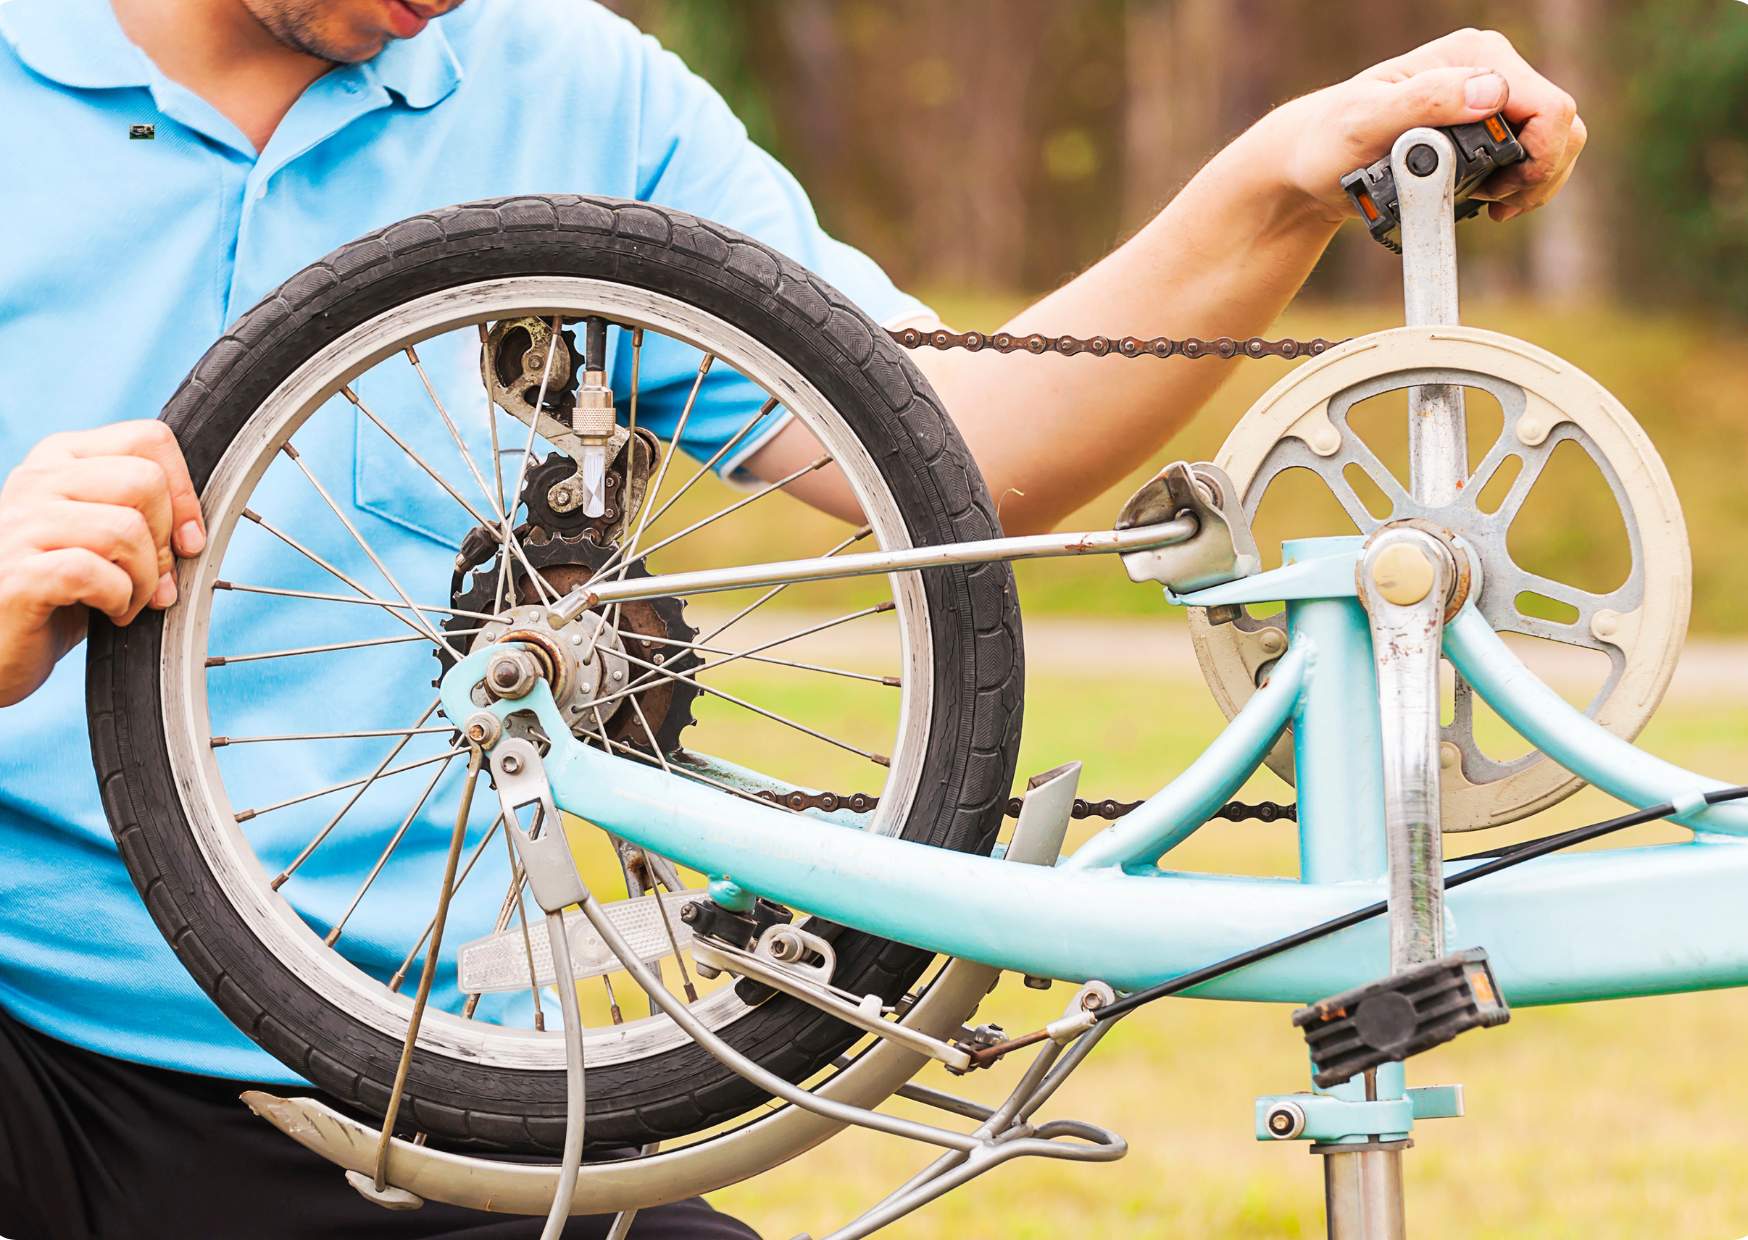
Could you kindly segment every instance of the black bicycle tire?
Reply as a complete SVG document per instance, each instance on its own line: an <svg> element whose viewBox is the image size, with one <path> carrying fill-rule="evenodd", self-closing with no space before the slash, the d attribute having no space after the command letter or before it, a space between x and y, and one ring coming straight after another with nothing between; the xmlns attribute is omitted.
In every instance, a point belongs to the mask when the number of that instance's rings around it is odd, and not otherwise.
<svg viewBox="0 0 1748 1240"><path fill-rule="evenodd" d="M225 448L266 397L320 347L399 303L480 280L555 274L609 279L688 300L763 341L817 386L866 444L917 545L997 535L996 513L966 445L908 357L841 294L770 247L719 225L652 204L579 196L540 196L475 202L412 217L352 242L285 281L211 347L161 414L178 436L197 488L204 488ZM237 1026L289 1067L344 1103L381 1115L389 1095L400 1042L345 1014L299 980L250 933L202 861L174 787L160 704L161 613L148 612L126 629L95 619L88 658L88 708L96 772L119 851L158 926L193 977ZM985 564L924 574L934 650L934 711L907 837L959 850L988 851L1011 785L1020 734L1023 656L1015 582L1007 564ZM551 1152L563 1142L563 1072L505 1069L421 1052L415 1056L401 1113L408 1128L512 1151ZM699 1132L747 1111L766 1097L693 1044L642 1059L589 1069L589 1146L638 1145ZM855 1030L797 1001L779 996L737 1020L726 1030L729 1042L787 1079L802 1080L825 1066L855 1040ZM836 941L841 982L894 997L921 975L932 955L913 947L848 932Z"/></svg>

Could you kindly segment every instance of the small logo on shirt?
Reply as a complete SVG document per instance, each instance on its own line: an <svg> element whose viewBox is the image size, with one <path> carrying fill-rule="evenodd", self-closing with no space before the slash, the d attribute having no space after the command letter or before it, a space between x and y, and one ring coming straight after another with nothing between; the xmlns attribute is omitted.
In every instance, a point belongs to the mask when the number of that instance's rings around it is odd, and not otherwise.
<svg viewBox="0 0 1748 1240"><path fill-rule="evenodd" d="M129 127L128 137L132 140L151 140L155 138L155 124L134 124Z"/></svg>

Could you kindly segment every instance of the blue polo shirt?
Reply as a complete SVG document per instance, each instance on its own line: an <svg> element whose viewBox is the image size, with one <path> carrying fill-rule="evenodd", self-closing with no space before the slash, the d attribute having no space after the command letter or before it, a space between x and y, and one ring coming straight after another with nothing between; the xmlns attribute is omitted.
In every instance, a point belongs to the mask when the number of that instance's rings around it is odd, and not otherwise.
<svg viewBox="0 0 1748 1240"><path fill-rule="evenodd" d="M261 152L211 105L161 73L124 35L105 0L0 0L0 474L11 470L43 434L154 415L195 361L234 319L296 270L360 234L407 216L456 201L521 193L587 192L666 203L753 234L812 268L888 325L927 315L865 256L825 235L794 178L754 144L715 92L631 25L584 0L476 0L366 63L336 68L308 87ZM37 1030L101 1053L178 1070L283 1083L297 1079L233 1028L187 976L149 918L118 857L98 798L88 752L81 652L74 652L30 700L0 711L0 1006ZM377 433L325 413L298 436L302 453L347 484L330 492L389 562L426 582L442 578L464 524L416 484L384 482L395 449ZM412 645L422 662L391 678L309 660L294 673L268 666L231 682L228 712L267 733L320 721L415 717L430 697L434 661ZM441 794L421 814L345 932L364 969L386 976L429 915L449 831ZM337 917L400 821L387 810L353 820L283 892L319 927ZM738 427L753 393L717 371L688 424L684 448L706 458ZM228 630L257 651L334 640L343 631L301 632L261 601L226 600ZM233 798L289 788L282 747L261 744L224 751L223 771ZM453 946L488 927L504 890L501 850L487 850L446 941ZM330 802L290 815L255 838L270 864L285 858L329 810ZM644 359L646 393L683 393L696 355L656 351ZM313 492L269 490L287 529L318 525L323 516ZM674 403L653 399L640 417L672 425ZM722 466L733 469L778 423L747 439ZM290 579L306 589L334 589L318 575ZM235 555L266 557L239 541Z"/></svg>

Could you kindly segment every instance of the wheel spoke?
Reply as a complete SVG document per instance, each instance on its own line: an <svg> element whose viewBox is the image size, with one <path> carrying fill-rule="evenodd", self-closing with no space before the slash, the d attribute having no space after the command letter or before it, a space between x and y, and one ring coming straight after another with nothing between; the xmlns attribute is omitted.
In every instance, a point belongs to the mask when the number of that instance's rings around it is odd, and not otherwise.
<svg viewBox="0 0 1748 1240"><path fill-rule="evenodd" d="M409 610L417 614L423 613L489 621L499 619L497 615L430 604L409 605L393 603L366 593L363 598L226 581L221 579L213 583L213 589L272 596L355 605L379 607L404 620L398 613ZM415 626L420 638L427 640L424 629Z"/></svg>
<svg viewBox="0 0 1748 1240"><path fill-rule="evenodd" d="M507 515L506 499L502 467L502 454L499 435L497 407L491 393L490 387L481 382L485 389L486 419L489 431L496 493L495 511L500 514ZM482 321L477 327L481 347L482 365L486 360L486 352L489 346L489 328Z"/></svg>
<svg viewBox="0 0 1748 1240"><path fill-rule="evenodd" d="M382 575L397 595L410 607L414 607L411 597L317 478L303 461L300 454L288 440L280 449L297 467L361 550ZM463 655L435 630L426 625L427 634L438 644L449 651L459 660Z"/></svg>
<svg viewBox="0 0 1748 1240"><path fill-rule="evenodd" d="M621 578L634 565L658 551L771 494L782 490L795 481L833 463L833 457L823 455L813 461L774 481L675 533L654 543L635 556L625 559L613 573L613 579Z"/></svg>
<svg viewBox="0 0 1748 1240"><path fill-rule="evenodd" d="M707 461L650 516L649 523L653 525L721 461L761 421L780 406L778 400L773 397L765 402Z"/></svg>
<svg viewBox="0 0 1748 1240"><path fill-rule="evenodd" d="M891 687L901 687L901 678L755 654L750 651L732 651L705 645L695 641L690 642L647 634L639 634L636 640L642 643L693 649L704 653L728 656L713 663L703 664L686 674L693 675L733 660L743 659L749 662L778 666L859 680Z"/></svg>
<svg viewBox="0 0 1748 1240"><path fill-rule="evenodd" d="M881 767L890 767L890 758L862 748L850 742L837 738L745 700L725 691L696 680L686 675L672 673L658 665L627 654L621 654L627 661L648 669L660 676L673 681L690 683L701 691L723 699L735 705L829 744L858 755Z"/></svg>
<svg viewBox="0 0 1748 1240"><path fill-rule="evenodd" d="M511 894L514 903L527 964L533 1010L533 1024L536 1031L544 1031L545 1023L532 948L532 941L525 899L526 875L515 852L514 844L506 830L505 839L510 852L513 871Z"/></svg>
<svg viewBox="0 0 1748 1240"><path fill-rule="evenodd" d="M434 408L454 442L463 461L488 503L493 505L495 515L501 519L505 514L501 494L494 503L493 492L486 482L457 425L449 414L422 365L413 345L408 345L403 352L417 374ZM491 525L487 520L478 519L480 525ZM488 391L488 415L492 409ZM495 415L491 419L495 430ZM450 489L445 481L445 489ZM467 505L471 513L471 505Z"/></svg>
<svg viewBox="0 0 1748 1240"><path fill-rule="evenodd" d="M620 560L629 560L648 525L648 515L661 489L694 408L703 383L715 359L713 354L706 353L702 358L670 439L670 450L663 455L655 477L646 488L639 505L639 515L637 524L629 539L621 541L621 545L591 576L590 583L598 580Z"/></svg>
<svg viewBox="0 0 1748 1240"><path fill-rule="evenodd" d="M711 641L796 583L790 582L773 586L701 638L705 642ZM871 526L865 525L824 553L822 558L829 558L839 554L871 534Z"/></svg>
<svg viewBox="0 0 1748 1240"><path fill-rule="evenodd" d="M486 517L414 449L376 415L349 386L342 386L341 393L350 403L386 436L473 519L477 525L490 527L496 521ZM443 418L447 426L449 419L445 412ZM429 380L425 383L429 391ZM421 366L420 373L423 378L423 371Z"/></svg>
<svg viewBox="0 0 1748 1240"><path fill-rule="evenodd" d="M723 665L862 618L892 611L896 604L888 601L822 621L717 660L701 664L684 672L676 673L662 666L625 655L630 660L650 669L623 688L596 700L595 705L600 707L640 691L649 685L653 676L663 676L676 681L691 681L699 674ZM708 690L707 686L699 684L699 688Z"/></svg>
<svg viewBox="0 0 1748 1240"><path fill-rule="evenodd" d="M493 819L455 878L450 890L451 899L458 892L504 821L501 813ZM435 922L435 918L427 922L424 929L391 978L388 986L391 991L397 992L433 930Z"/></svg>
<svg viewBox="0 0 1748 1240"><path fill-rule="evenodd" d="M214 668L249 662L269 660L338 651L428 641L422 632L404 635L346 641L274 651L245 653L220 656L207 656L204 667ZM478 635L483 629L475 628L450 632L453 637Z"/></svg>
<svg viewBox="0 0 1748 1240"><path fill-rule="evenodd" d="M242 810L236 816L236 820L241 823L271 812L337 792L368 785L376 779L384 779L424 767L443 760L463 750L456 748L450 748L441 753L396 767L379 771L367 776L334 784L260 807Z"/></svg>
<svg viewBox="0 0 1748 1240"><path fill-rule="evenodd" d="M514 510L522 491L530 465L549 386L556 346L561 338L561 319L555 315L552 319L537 396L530 414L528 435L510 495L506 500L500 532L500 547L508 546L514 541L513 524ZM537 591L544 594L549 588L539 574L535 573L533 578ZM503 577L506 567L500 555L500 606L504 605ZM555 600L555 595L544 601L551 602Z"/></svg>
<svg viewBox="0 0 1748 1240"><path fill-rule="evenodd" d="M367 777L357 783L358 790L325 824L297 855L270 883L272 890L278 890L321 844L365 793L374 781L383 775L392 761L411 742L412 736L410 732L398 740ZM436 712L440 705L440 698L435 698L424 710L412 726L417 729ZM257 816L260 811L246 811L237 817L240 823L247 817Z"/></svg>
<svg viewBox="0 0 1748 1240"><path fill-rule="evenodd" d="M377 417L349 387L342 387L342 394L410 458L481 527L508 529L504 543L535 582L537 590L547 603L556 600L557 592L531 562L512 528L505 524L503 510L494 504L494 518L483 515L413 448ZM407 351L444 423L448 428L475 479L491 502L491 495L458 432L435 392L410 346Z"/></svg>
<svg viewBox="0 0 1748 1240"><path fill-rule="evenodd" d="M325 944L332 946L339 940L348 921L409 830L457 754L438 766L425 788L401 822L361 883L346 909L324 937Z"/></svg>
<svg viewBox="0 0 1748 1240"><path fill-rule="evenodd" d="M445 726L440 727L401 729L379 729L242 736L235 737L218 735L212 737L210 743L214 748L244 744L345 739L357 739L423 735L448 735L454 732L453 728Z"/></svg>
<svg viewBox="0 0 1748 1240"><path fill-rule="evenodd" d="M645 849L640 849L644 862L645 873L650 881L650 892L654 897L672 953L677 963L688 1002L697 1003L698 994L680 949L666 904L657 888L658 880L653 862L653 855ZM662 769L671 775L672 769L655 736L639 703L634 698L632 704L641 728L650 745L650 749L660 762ZM671 891L678 889L664 878L660 884ZM652 1015L655 1006L652 1001Z"/></svg>
<svg viewBox="0 0 1748 1240"><path fill-rule="evenodd" d="M438 644L445 644L424 620L420 607L403 595L403 605L397 607L369 590L353 578L285 532L279 529L251 509L244 508L242 515L261 528L358 593L362 600L383 607L392 616ZM229 583L217 582L215 588L236 589ZM272 592L260 587L256 592L267 593ZM401 614L403 610L411 611L411 616Z"/></svg>
<svg viewBox="0 0 1748 1240"><path fill-rule="evenodd" d="M631 330L632 357L627 422L628 439L627 444L627 494L622 497L619 536L615 541L617 545L623 546L631 527L632 515L629 491L629 480L635 471L636 437L638 419L640 388L641 354L643 342L643 329L638 327ZM639 496L638 506L641 511L643 497Z"/></svg>

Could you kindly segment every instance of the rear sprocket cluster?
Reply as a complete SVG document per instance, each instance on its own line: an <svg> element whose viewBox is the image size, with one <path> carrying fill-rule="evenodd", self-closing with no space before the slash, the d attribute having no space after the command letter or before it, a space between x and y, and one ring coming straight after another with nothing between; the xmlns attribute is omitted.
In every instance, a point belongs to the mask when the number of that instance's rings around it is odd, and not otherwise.
<svg viewBox="0 0 1748 1240"><path fill-rule="evenodd" d="M529 568L542 577L550 594L563 595L605 569L616 574L622 570L615 555L624 526L615 503L598 519L555 509L548 496L574 473L574 461L556 453L528 468L520 506L527 519L513 530L522 553L502 563L498 531L479 528L464 541L451 585L451 607L457 612L443 624L459 650L478 648L504 637L504 624L489 624L478 618L537 607L544 599ZM665 757L679 750L682 730L694 722L691 705L701 690L687 677L701 662L692 645L698 634L685 620L685 604L680 598L667 597L616 604L587 614L552 636L559 641L600 645L605 634L625 656L628 674L623 685L602 680L589 686L590 697L570 704L577 737L600 744L603 730L608 741ZM635 491L635 481L628 483L623 454L609 473L610 497ZM633 578L650 576L645 563L635 560L622 574ZM440 648L436 653L444 673L453 665L453 657Z"/></svg>

